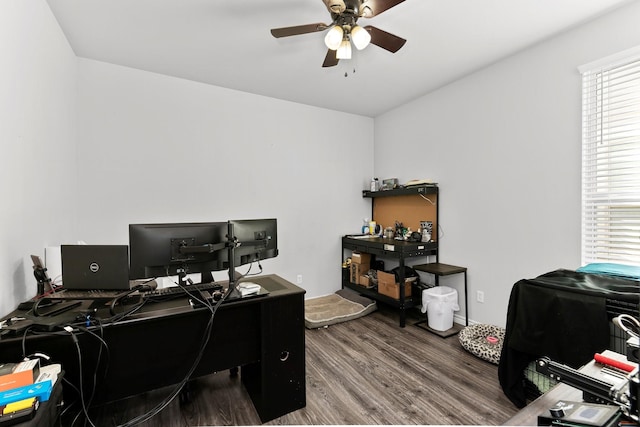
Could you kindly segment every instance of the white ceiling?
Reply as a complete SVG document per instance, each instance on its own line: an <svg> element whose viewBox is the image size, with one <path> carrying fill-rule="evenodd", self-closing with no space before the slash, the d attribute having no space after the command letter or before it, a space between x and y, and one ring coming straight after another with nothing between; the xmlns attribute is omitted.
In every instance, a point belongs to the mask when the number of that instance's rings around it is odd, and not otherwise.
<svg viewBox="0 0 640 427"><path fill-rule="evenodd" d="M331 68L321 68L326 52L323 32L276 39L268 31L273 28L332 21L322 0L47 0L64 33L77 56L305 104L374 117L544 39L608 12L633 0L409 0L371 19L359 19L360 24L372 25L407 39L405 46L394 54L373 45L354 53L354 58Z"/></svg>

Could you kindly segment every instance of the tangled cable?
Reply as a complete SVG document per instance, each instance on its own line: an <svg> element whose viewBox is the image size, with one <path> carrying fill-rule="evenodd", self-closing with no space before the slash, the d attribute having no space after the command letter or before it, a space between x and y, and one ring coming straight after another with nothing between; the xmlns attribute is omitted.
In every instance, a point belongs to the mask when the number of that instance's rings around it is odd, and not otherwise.
<svg viewBox="0 0 640 427"><path fill-rule="evenodd" d="M620 315L612 319L612 322L621 329L627 333L627 334L636 338L640 338L640 321L634 317L630 315L626 314L620 314Z"/></svg>

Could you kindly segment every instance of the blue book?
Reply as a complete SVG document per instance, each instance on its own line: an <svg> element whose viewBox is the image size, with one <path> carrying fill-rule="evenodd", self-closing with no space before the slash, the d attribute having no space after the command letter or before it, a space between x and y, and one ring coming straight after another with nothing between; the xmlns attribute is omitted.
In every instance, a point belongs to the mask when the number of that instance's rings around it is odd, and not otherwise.
<svg viewBox="0 0 640 427"><path fill-rule="evenodd" d="M19 387L13 389L0 392L0 406L5 405L25 399L36 397L42 402L44 402L48 400L51 394L53 384L52 380L49 379L44 381L38 382L30 385Z"/></svg>

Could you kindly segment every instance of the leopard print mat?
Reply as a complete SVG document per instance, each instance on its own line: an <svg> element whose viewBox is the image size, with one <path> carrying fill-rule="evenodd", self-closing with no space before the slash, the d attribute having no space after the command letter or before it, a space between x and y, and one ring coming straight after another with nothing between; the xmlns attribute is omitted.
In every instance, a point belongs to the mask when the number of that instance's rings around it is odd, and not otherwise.
<svg viewBox="0 0 640 427"><path fill-rule="evenodd" d="M458 335L460 343L465 350L482 359L494 364L499 364L500 356L505 334L505 329L497 326L484 324L476 324L465 327L461 330Z"/></svg>

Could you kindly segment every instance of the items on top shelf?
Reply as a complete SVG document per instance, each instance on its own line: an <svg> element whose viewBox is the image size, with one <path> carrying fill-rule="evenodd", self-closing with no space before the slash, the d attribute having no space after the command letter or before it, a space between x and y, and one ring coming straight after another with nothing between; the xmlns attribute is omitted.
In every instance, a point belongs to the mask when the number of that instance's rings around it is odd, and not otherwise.
<svg viewBox="0 0 640 427"><path fill-rule="evenodd" d="M380 190L390 190L394 189L398 187L398 179L396 178L390 178L388 179L383 179L382 184Z"/></svg>
<svg viewBox="0 0 640 427"><path fill-rule="evenodd" d="M399 184L398 178L387 178L380 181L379 178L374 177L371 181L368 191L372 192L393 190L403 188L408 188L422 186L437 186L437 183L430 179L413 179L408 181L404 184Z"/></svg>
<svg viewBox="0 0 640 427"><path fill-rule="evenodd" d="M408 187L426 185L436 185L438 184L429 179L413 179L404 184L404 187Z"/></svg>

